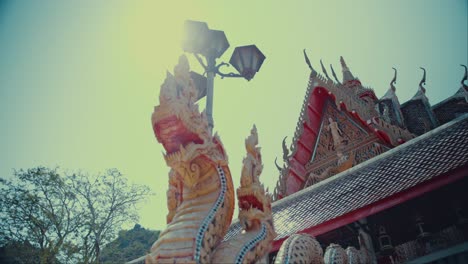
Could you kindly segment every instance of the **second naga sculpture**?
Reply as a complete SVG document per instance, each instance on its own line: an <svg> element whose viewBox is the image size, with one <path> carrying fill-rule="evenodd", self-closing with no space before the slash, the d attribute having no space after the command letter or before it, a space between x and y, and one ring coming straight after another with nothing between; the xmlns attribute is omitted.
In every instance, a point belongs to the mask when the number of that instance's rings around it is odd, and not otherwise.
<svg viewBox="0 0 468 264"><path fill-rule="evenodd" d="M246 232L227 241L222 241L231 223L234 210L234 188L224 147L217 135L211 136L205 113L200 113L196 104L197 92L193 81L190 77L188 60L185 56L181 56L172 76L169 72L161 87L159 99L161 104L156 106L152 118L153 129L157 139L163 146L166 152L164 156L167 164L170 168L169 177L167 228L161 232L159 239L152 246L150 252L145 258L145 263L255 263L269 253L271 243L276 235L273 225L271 210L271 199L258 180L263 167L258 142L257 132L254 126L249 137L245 141L247 155L244 159L241 180L241 187L236 190L240 210L239 219Z"/></svg>

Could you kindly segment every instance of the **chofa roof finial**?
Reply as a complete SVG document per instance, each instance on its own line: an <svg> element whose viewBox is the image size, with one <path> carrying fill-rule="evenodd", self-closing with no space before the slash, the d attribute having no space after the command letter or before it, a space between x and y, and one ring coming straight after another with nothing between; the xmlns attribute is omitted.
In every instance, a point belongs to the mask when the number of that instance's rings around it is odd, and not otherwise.
<svg viewBox="0 0 468 264"><path fill-rule="evenodd" d="M283 161L286 163L290 162L289 161L289 151L286 145L286 138L288 137L285 137L282 142L283 154Z"/></svg>
<svg viewBox="0 0 468 264"><path fill-rule="evenodd" d="M464 82L468 80L468 69L466 65L461 64L461 66L465 68L465 73L463 79L461 81L462 87L466 88L464 89L467 90L468 90L468 84L467 86Z"/></svg>
<svg viewBox="0 0 468 264"><path fill-rule="evenodd" d="M321 69L322 67L322 72L325 74L326 78L330 80L330 77L329 77L327 72L322 62L322 59L320 59Z"/></svg>
<svg viewBox="0 0 468 264"><path fill-rule="evenodd" d="M390 83L391 88L394 92L396 89L394 85L396 82L397 76L397 72L396 68L392 67L392 68L394 71L394 76Z"/></svg>
<svg viewBox="0 0 468 264"><path fill-rule="evenodd" d="M278 165L277 161L277 157L276 157L274 162L276 167L277 167L277 168L280 173L283 169Z"/></svg>
<svg viewBox="0 0 468 264"><path fill-rule="evenodd" d="M308 66L312 72L316 73L316 72L313 68L307 55L305 49L303 51L305 59L306 62Z"/></svg>
<svg viewBox="0 0 468 264"><path fill-rule="evenodd" d="M419 84L419 86L423 93L427 92L426 91L425 87L424 88L423 84L425 85L426 83L426 72L425 68L421 67L419 68L423 70L423 77Z"/></svg>
<svg viewBox="0 0 468 264"><path fill-rule="evenodd" d="M332 65L331 63L330 65L330 69L331 67L332 74L335 80L338 84L341 84L337 77Z"/></svg>

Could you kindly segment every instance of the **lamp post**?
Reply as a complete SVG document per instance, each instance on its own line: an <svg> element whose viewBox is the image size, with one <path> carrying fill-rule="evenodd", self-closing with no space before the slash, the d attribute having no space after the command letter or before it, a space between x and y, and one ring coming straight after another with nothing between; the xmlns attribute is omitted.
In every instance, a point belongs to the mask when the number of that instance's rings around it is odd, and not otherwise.
<svg viewBox="0 0 468 264"><path fill-rule="evenodd" d="M212 113L213 107L213 99L214 77L218 74L221 78L230 77L242 77L250 81L259 70L265 58L261 51L254 45L236 47L229 62L239 73L222 73L219 69L223 66L229 66L229 64L224 62L216 64L216 59L220 58L229 47L229 43L223 31L209 29L207 24L203 22L187 20L185 23L185 38L182 45L185 52L193 53L195 57L205 70L206 78L197 73L191 72L192 77L199 92L199 99L206 95L206 113L211 133L214 125ZM201 57L201 55L205 58L206 64Z"/></svg>

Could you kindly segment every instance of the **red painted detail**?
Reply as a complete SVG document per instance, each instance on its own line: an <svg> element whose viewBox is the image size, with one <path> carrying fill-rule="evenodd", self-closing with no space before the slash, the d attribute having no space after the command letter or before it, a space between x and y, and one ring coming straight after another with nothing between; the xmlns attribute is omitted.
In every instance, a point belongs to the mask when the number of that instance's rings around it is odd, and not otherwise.
<svg viewBox="0 0 468 264"><path fill-rule="evenodd" d="M346 104L343 102L341 100L339 106L340 104L340 110L345 111L351 112L347 109L347 108Z"/></svg>
<svg viewBox="0 0 468 264"><path fill-rule="evenodd" d="M323 87L317 86L313 90L308 103L308 109L315 114L309 115L309 125L307 126L310 130L314 132L315 136L313 137L313 141L310 141L310 137L308 140L303 140L304 133L300 136L298 141L306 142L310 142L310 145L313 146L317 138L317 132L320 126L323 108L323 106L328 98L334 98L328 92L328 90ZM296 153L295 158L303 164L304 164L310 160L312 154L311 152L311 148L310 148L302 153ZM304 129L306 124L307 123L303 123Z"/></svg>
<svg viewBox="0 0 468 264"><path fill-rule="evenodd" d="M318 133L318 131L316 131L306 123L304 125L305 130L309 131L311 133L316 136Z"/></svg>
<svg viewBox="0 0 468 264"><path fill-rule="evenodd" d="M385 132L381 130L377 130L376 133L379 138L385 142L390 145L392 145L390 138Z"/></svg>
<svg viewBox="0 0 468 264"><path fill-rule="evenodd" d="M369 97L373 99L373 100L377 100L377 98L374 92L372 91L366 91L359 96L360 98Z"/></svg>
<svg viewBox="0 0 468 264"><path fill-rule="evenodd" d="M393 145L390 138L387 133L386 133L383 131L376 128L373 129L373 130L376 135L382 140L388 144L391 145ZM379 117L374 117L371 119L372 123L377 124L379 123ZM368 125L371 127L371 124Z"/></svg>
<svg viewBox="0 0 468 264"><path fill-rule="evenodd" d="M356 111L352 111L351 114L354 117L358 120L359 120L361 124L365 127L369 127L369 126L366 121L367 120L362 119L360 116Z"/></svg>
<svg viewBox="0 0 468 264"><path fill-rule="evenodd" d="M288 175L287 182L288 189L287 190L287 195L288 195L300 190L302 185L305 180L301 171L305 169L302 167L300 167L296 169L290 168Z"/></svg>
<svg viewBox="0 0 468 264"><path fill-rule="evenodd" d="M302 177L297 173L293 170L290 170L290 174L296 178L297 180L301 182L304 181L303 177Z"/></svg>
<svg viewBox="0 0 468 264"><path fill-rule="evenodd" d="M323 113L323 107L327 99L336 100L336 97L323 87L317 86L313 90L308 103L306 111L308 111L308 120L302 124L303 128L303 133L299 136L296 148L298 149L290 160L291 168L291 172L299 172L292 175L298 176L295 178L287 177L288 194L294 193L300 189L305 179L304 179L298 175L305 175L305 166L311 159L313 148L317 139ZM300 164L292 164L295 161ZM290 179L292 183L289 183Z"/></svg>
<svg viewBox="0 0 468 264"><path fill-rule="evenodd" d="M429 180L383 199L353 211L345 214L323 223L302 230L296 233L305 233L317 236L346 225L368 216L372 215L400 204L420 196L426 193L440 188L468 176L468 164L466 164L453 170L435 177ZM274 241L271 252L277 251L287 237Z"/></svg>
<svg viewBox="0 0 468 264"><path fill-rule="evenodd" d="M312 150L312 149L307 146L305 146L307 145L303 143L302 140L299 140L298 144L299 144L306 149L308 153L310 152L311 154Z"/></svg>
<svg viewBox="0 0 468 264"><path fill-rule="evenodd" d="M190 131L177 116L171 115L167 117L160 120L153 124L153 130L158 142L162 143L167 153L171 153L175 152L179 150L181 145L185 146L187 144L193 142L197 144L202 144L203 140L196 134Z"/></svg>
<svg viewBox="0 0 468 264"><path fill-rule="evenodd" d="M315 126L313 125L321 122L322 113L317 114L317 110L310 110L310 108L307 109L308 113L308 118L309 118L308 122L305 122L304 125L305 126L307 125L308 128L312 128Z"/></svg>
<svg viewBox="0 0 468 264"><path fill-rule="evenodd" d="M305 166L295 159L291 159L290 162L290 169L294 170L297 174L298 175L302 176L306 174L306 171ZM303 177L302 178L303 180Z"/></svg>
<svg viewBox="0 0 468 264"><path fill-rule="evenodd" d="M250 208L255 208L262 211L264 210L262 202L261 202L253 195L247 195L245 196L240 196L239 199L239 207L242 209L247 210Z"/></svg>
<svg viewBox="0 0 468 264"><path fill-rule="evenodd" d="M332 92L327 90L328 89L324 88L327 92L328 91L328 95L331 99L331 100L335 102L336 101L336 97Z"/></svg>
<svg viewBox="0 0 468 264"><path fill-rule="evenodd" d="M307 105L309 110L311 111L313 115L317 116L321 116L321 113L317 111L317 109L312 106L309 104ZM310 117L310 114L309 115Z"/></svg>
<svg viewBox="0 0 468 264"><path fill-rule="evenodd" d="M358 86L362 86L361 82L359 80L353 79L355 80L350 80L344 83L345 86L351 86L349 87Z"/></svg>
<svg viewBox="0 0 468 264"><path fill-rule="evenodd" d="M307 149L310 150L310 153L307 153L307 158L309 157L312 152L313 147L314 147L313 143L317 137L318 132L316 132L306 124L305 123L304 128L305 128L299 142L306 146ZM307 159L307 163L309 160L310 159Z"/></svg>
<svg viewBox="0 0 468 264"><path fill-rule="evenodd" d="M294 175L289 177L288 176L287 187L287 191L286 195L289 195L296 192L300 190L301 186L302 186L303 180L300 180L298 176L292 172L290 171L289 175Z"/></svg>
<svg viewBox="0 0 468 264"><path fill-rule="evenodd" d="M300 138L299 141L296 147L296 153L294 156L295 159L304 166L308 161L309 160L310 152L311 151L306 148L305 148L303 144L300 144L301 140Z"/></svg>

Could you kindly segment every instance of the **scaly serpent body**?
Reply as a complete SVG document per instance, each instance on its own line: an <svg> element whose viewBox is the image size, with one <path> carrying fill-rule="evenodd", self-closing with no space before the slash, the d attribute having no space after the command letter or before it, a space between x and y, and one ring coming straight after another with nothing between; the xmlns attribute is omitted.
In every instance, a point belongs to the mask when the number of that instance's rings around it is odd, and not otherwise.
<svg viewBox="0 0 468 264"><path fill-rule="evenodd" d="M207 177L200 185L204 189L191 190L184 187L183 194L183 201L178 208L172 220L164 231L160 235L160 237L150 251L155 253L147 260L150 264L152 259L156 263L210 263L209 253L221 239L215 235L226 232L222 230L226 228L223 224L223 218L229 218L232 213L229 204L233 204L232 182L228 168L220 166L215 167L214 166L206 171L215 177Z"/></svg>

